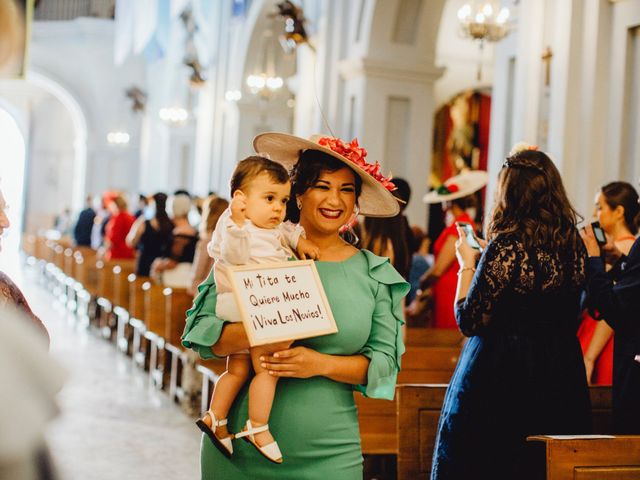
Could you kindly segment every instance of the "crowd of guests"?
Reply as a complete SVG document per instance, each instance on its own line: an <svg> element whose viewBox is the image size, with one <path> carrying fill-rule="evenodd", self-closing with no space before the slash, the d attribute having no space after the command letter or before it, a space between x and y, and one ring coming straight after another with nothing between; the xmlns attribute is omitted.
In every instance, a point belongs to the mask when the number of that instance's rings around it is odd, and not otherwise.
<svg viewBox="0 0 640 480"><path fill-rule="evenodd" d="M196 293L198 285L207 277L213 262L205 251L218 218L228 205L228 201L212 193L204 199L193 197L186 190L179 190L170 195L160 192L147 197L141 194L137 199L136 211L131 212L126 195L120 192L106 192L97 200L91 196L87 197L85 207L79 214L72 230L75 245L96 249L99 256L107 260L136 260L136 275L153 277L156 282L166 286L186 288L192 294Z"/></svg>

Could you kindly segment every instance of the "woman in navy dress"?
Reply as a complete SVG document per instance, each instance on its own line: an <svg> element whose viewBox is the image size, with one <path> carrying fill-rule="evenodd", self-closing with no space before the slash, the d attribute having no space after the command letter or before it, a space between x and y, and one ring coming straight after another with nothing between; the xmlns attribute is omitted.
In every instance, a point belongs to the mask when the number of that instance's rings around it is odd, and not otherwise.
<svg viewBox="0 0 640 480"><path fill-rule="evenodd" d="M471 478L522 479L536 473L528 467L527 435L541 434L581 434L590 432L590 405L584 365L577 336L580 293L584 284L586 253L576 227L576 214L568 200L558 171L547 155L530 147L512 153L505 162L499 176L496 200L488 230L488 241L481 255L468 244L462 229L456 247L460 267L455 306L456 321L463 334L469 337L450 383L441 414L432 467L432 479L467 479Z"/></svg>

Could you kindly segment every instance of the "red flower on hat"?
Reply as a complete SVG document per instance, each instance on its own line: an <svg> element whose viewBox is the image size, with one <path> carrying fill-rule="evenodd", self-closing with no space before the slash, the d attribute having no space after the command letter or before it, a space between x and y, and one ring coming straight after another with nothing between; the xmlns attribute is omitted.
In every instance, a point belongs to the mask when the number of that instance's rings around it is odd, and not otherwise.
<svg viewBox="0 0 640 480"><path fill-rule="evenodd" d="M344 143L340 138L326 137L321 137L318 142L319 145L326 147L348 159L374 178L388 191L393 191L398 189L392 181L392 177L386 177L380 172L381 167L377 160L373 165L365 161L367 154L367 150L359 146L357 139L353 139L350 143Z"/></svg>
<svg viewBox="0 0 640 480"><path fill-rule="evenodd" d="M446 187L449 191L449 193L455 193L459 191L460 190L457 184L453 183L446 186Z"/></svg>

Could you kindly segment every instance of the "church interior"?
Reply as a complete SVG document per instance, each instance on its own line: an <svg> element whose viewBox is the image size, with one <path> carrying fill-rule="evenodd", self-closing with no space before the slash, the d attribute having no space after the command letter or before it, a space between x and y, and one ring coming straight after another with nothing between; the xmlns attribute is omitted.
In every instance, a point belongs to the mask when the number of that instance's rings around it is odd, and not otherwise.
<svg viewBox="0 0 640 480"><path fill-rule="evenodd" d="M24 365L20 374L37 376L38 388L23 381L4 392L18 397L0 401L0 426L0 479L75 479L212 478L201 471L201 443L210 441L195 426L227 365L223 358L204 358L184 343L185 319L214 265L206 250L218 217L232 199L230 182L238 161L255 154L254 137L265 132L281 132L308 139L317 134L357 142L385 175L402 180L409 190L400 208L416 246L404 249L406 272L396 265L401 252L387 232L391 262L413 288L404 302L404 352L392 402L354 393L363 463L362 479L430 478L442 404L466 340L455 324L453 305L457 273L447 301L452 324L440 325L433 315L439 299L421 297L423 282L443 248L437 241L452 223L443 203L426 200L437 192L454 197L466 174L486 171L466 210L478 236L484 237L494 200L500 196L500 175L513 146L522 141L551 158L582 227L597 218L597 194L609 182L627 182L638 190L640 178L640 0L1 0L0 27L0 209L6 212L7 224L0 223L0 269L21 289L31 310L49 332L49 353L35 354L29 339L22 351L2 332L0 363ZM529 442L538 454L531 471L541 472L539 478L640 479L640 431L620 436L611 429L612 375L596 382L597 367L588 383L594 429L572 440L535 431ZM141 267L141 241L166 207L174 244ZM366 247L368 225L362 216L354 221L360 247ZM0 382L12 382L11 369L0 367ZM452 240L450 261L456 265Z"/></svg>

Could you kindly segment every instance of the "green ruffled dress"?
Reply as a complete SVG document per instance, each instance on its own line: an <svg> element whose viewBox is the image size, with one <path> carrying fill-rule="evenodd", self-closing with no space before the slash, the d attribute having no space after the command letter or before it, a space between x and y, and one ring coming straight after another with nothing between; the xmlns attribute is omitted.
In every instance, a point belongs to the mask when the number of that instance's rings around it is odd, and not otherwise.
<svg viewBox="0 0 640 480"><path fill-rule="evenodd" d="M229 460L221 455L205 435L201 443L201 471L203 480L276 479L361 480L364 473L356 406L353 397L354 388L369 397L393 400L401 356L404 352L401 330L403 315L401 301L410 287L385 258L379 257L366 250L361 251L343 262L315 262L338 327L338 333L299 341L294 345L302 345L326 354L339 355L363 354L370 359L367 384L355 386L320 377L305 379L283 378L279 380L269 423L271 431L278 442L284 458L284 464L273 464L260 455L254 447L242 440L234 440L234 455ZM204 358L212 358L211 346L218 340L224 322L215 316L216 292L212 274L200 287L192 309L187 312L187 322L183 338L184 345L195 350ZM238 433L247 421L248 384L239 394L229 414L229 430Z"/></svg>

